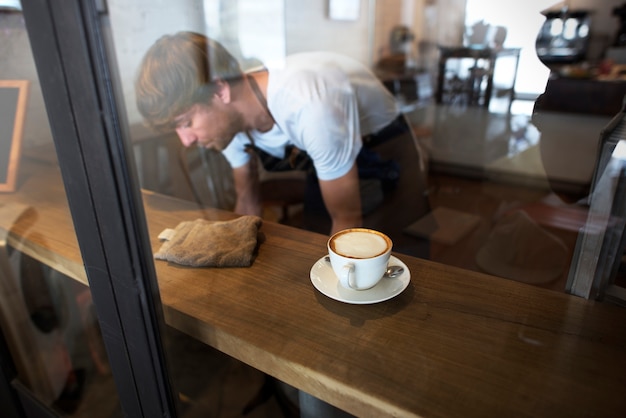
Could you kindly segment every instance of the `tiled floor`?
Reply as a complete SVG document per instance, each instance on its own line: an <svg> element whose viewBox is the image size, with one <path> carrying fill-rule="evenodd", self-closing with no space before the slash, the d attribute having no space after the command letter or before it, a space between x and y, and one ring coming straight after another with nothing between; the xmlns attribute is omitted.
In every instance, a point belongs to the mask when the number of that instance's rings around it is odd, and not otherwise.
<svg viewBox="0 0 626 418"><path fill-rule="evenodd" d="M466 269L485 272L477 262L477 254L494 239L498 222L506 215L519 214L522 208L526 214L529 207L562 216L558 211L576 214L586 209L574 203L584 195L594 167L599 134L610 118L606 117L589 118L560 114L543 115L543 119L532 118L533 101L515 101L509 114L497 109L498 101L492 101L491 113L479 107L465 108L435 107L427 110L422 123L430 126L433 135L422 138L423 148L429 152L430 173L428 194L431 208L442 207L477 216L480 220L477 226L453 244L431 243L429 259ZM539 285L559 291L564 290L570 263L576 242L576 232L544 223L537 230L566 247L565 251L558 249L564 260L562 274L554 280L544 282ZM527 250L519 244L520 240L512 237L504 246L512 248L520 259Z"/></svg>
<svg viewBox="0 0 626 418"><path fill-rule="evenodd" d="M475 215L478 219L477 225L453 243L431 242L429 260L474 271L484 272L497 275L495 270L485 270L485 266L480 264L477 259L478 253L495 239L500 223L504 219L524 211L528 213L529 208L541 207L545 204L546 210L553 210L549 204L544 203L554 196L549 191L491 182L484 182L447 175L431 175L429 197L432 209L439 207L451 209L463 214ZM534 284L560 292L564 291L571 258L575 247L577 234L573 231L544 225L538 226L546 235L540 236L553 238L565 246L566 252L560 245L556 250L565 263L558 276ZM534 240L520 243L519 237L514 236L515 231L511 230L509 239L504 243L504 247L515 247L515 258L521 260L527 257L529 272L533 262L531 258ZM538 279L529 273L528 283ZM536 225L540 224L537 219L530 219Z"/></svg>
<svg viewBox="0 0 626 418"><path fill-rule="evenodd" d="M611 116L591 116L551 112L532 113L533 101L514 101L510 114L492 111L479 107L437 106L423 110L422 122L432 129L432 136L425 139L431 165L453 174L476 176L486 179L526 185L532 187L548 188L547 178L575 187L588 181L592 175L600 133L610 120ZM499 101L493 100L492 109Z"/></svg>

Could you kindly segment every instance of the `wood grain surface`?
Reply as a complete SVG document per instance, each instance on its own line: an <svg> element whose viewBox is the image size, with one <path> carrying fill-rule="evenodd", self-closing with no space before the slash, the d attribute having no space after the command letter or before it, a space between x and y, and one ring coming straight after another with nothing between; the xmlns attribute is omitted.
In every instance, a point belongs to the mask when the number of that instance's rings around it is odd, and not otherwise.
<svg viewBox="0 0 626 418"><path fill-rule="evenodd" d="M626 413L626 309L395 253L411 270L411 283L405 291L393 299L373 305L351 305L327 298L312 286L309 275L311 266L325 254L326 236L267 222L261 228L264 238L251 268L188 268L159 261L155 262L165 314L168 324L256 368L358 416L482 417L489 416L541 417L622 416ZM0 196L0 205L15 201L32 207L11 227L9 238L22 250L81 281L86 280L57 168L37 166L17 193ZM147 192L143 194L153 251L160 245L157 236L164 228L173 228L181 221L203 217L207 219L230 219L233 214L215 210L200 210L188 202Z"/></svg>

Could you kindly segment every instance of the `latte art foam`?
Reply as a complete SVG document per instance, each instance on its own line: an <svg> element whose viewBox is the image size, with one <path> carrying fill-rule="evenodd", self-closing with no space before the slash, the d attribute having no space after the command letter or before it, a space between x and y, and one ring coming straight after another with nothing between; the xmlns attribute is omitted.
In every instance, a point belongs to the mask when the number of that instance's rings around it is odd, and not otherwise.
<svg viewBox="0 0 626 418"><path fill-rule="evenodd" d="M377 256L384 253L388 248L387 240L381 236L375 233L359 231L351 231L339 235L334 238L331 243L331 247L334 252L347 257L358 258L369 258Z"/></svg>

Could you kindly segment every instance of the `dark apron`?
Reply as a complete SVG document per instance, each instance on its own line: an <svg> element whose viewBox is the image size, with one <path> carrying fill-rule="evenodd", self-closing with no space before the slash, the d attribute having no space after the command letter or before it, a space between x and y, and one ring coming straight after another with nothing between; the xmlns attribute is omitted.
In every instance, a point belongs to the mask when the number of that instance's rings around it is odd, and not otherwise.
<svg viewBox="0 0 626 418"><path fill-rule="evenodd" d="M400 174L400 167L394 160L383 160L372 148L411 130L403 114L399 116L379 132L362 137L363 146L356 160L361 187L362 207L364 214L371 212L381 203L384 193L395 188ZM255 146L252 141L247 147L247 151L254 151L258 156L265 170L271 172L295 170L305 171L307 175L307 189L305 193L305 210L325 211L313 162L306 152L291 145L286 147L284 158L278 158Z"/></svg>

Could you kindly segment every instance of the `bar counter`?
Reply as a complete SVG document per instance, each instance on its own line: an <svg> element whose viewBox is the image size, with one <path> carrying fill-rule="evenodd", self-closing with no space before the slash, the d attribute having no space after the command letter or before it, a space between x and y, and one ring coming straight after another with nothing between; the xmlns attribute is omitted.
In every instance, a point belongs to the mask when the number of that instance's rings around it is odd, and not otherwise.
<svg viewBox="0 0 626 418"><path fill-rule="evenodd" d="M326 253L326 236L264 221L261 230L265 238L251 268L187 268L160 261L155 262L167 324L254 367L357 416L470 417L501 416L531 417L624 416L626 412L626 309L395 253L410 268L411 282L401 294L384 302L367 305L354 305L332 300L315 289L310 280L310 268ZM0 204L19 203L31 207L12 225L0 225L10 229L8 243L83 282L87 283L57 167L40 164L29 168L33 174L23 179L16 193L0 195ZM200 210L192 203L144 191L144 202L153 250L159 247L158 233L184 220L233 218L233 214L211 209Z"/></svg>

